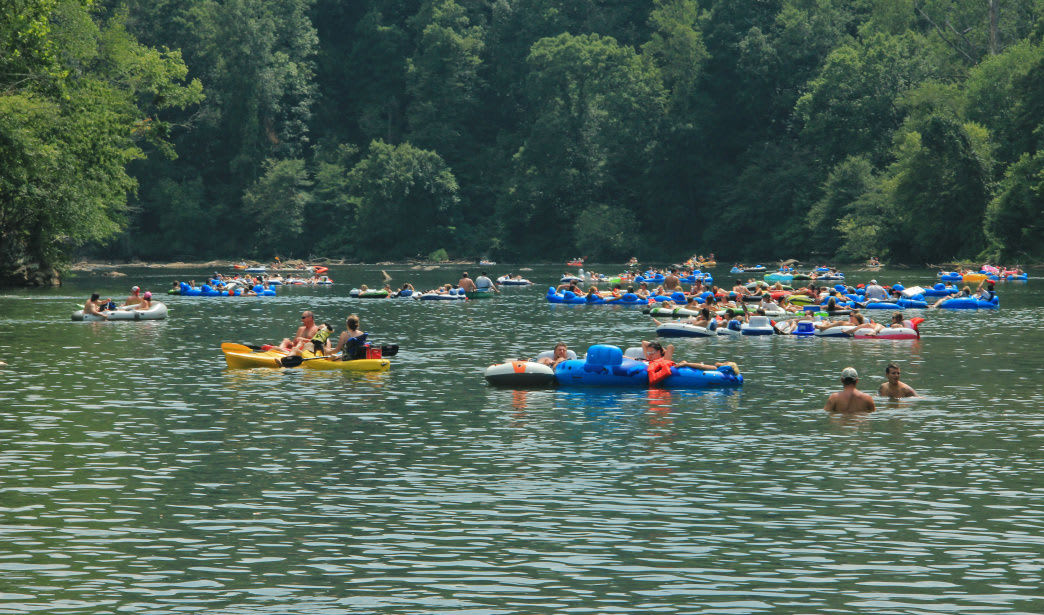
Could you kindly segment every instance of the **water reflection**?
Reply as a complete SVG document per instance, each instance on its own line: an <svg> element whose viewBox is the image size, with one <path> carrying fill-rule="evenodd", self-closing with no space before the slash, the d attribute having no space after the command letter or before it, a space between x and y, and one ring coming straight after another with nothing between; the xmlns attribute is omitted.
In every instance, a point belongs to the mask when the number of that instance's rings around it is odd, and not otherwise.
<svg viewBox="0 0 1044 615"><path fill-rule="evenodd" d="M221 302L171 298L172 317L160 323L71 323L68 314L82 294L74 288L42 291L31 300L0 294L0 352L10 365L0 371L0 612L442 613L945 612L1040 612L1044 599L1037 580L1042 555L1039 438L1044 420L1044 333L1038 327L1042 290L1034 286L1004 287L1003 308L994 314L930 313L920 343L793 339L719 340L678 344L685 359L736 360L748 381L739 390L556 389L516 391L487 387L480 374L490 362L533 355L561 339L580 351L598 341L630 346L653 335L650 319L636 310L546 305L541 287L516 290L483 304L351 300L343 295L374 271L345 267L334 289L291 289L269 302ZM221 341L271 341L286 336L306 306L331 320L359 311L373 336L402 344L389 373L357 374L303 370L227 370L218 347ZM924 399L879 402L874 415L828 416L821 407L847 364L859 368L863 390L875 390L891 360ZM411 279L416 285L454 279L460 267L444 267ZM42 347L38 323L53 322L61 342ZM551 278L562 272L548 266L526 275ZM109 293L103 278L76 283ZM408 268L387 268L393 276L414 275Z"/></svg>

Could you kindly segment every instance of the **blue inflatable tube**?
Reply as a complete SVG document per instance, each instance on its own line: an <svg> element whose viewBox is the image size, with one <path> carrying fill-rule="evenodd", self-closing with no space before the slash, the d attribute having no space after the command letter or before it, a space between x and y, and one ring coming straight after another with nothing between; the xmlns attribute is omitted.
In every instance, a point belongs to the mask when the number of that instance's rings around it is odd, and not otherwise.
<svg viewBox="0 0 1044 615"><path fill-rule="evenodd" d="M942 309L961 310L988 309L999 309L999 296L994 296L992 300L988 302L974 297L957 297L943 301L938 307Z"/></svg>
<svg viewBox="0 0 1044 615"><path fill-rule="evenodd" d="M947 286L940 282L934 285L931 289L927 289L924 294L930 297L936 297L947 296L952 294L956 294L960 290L955 286Z"/></svg>
<svg viewBox="0 0 1044 615"><path fill-rule="evenodd" d="M925 309L928 307L925 301L914 298L907 299L903 298L897 302L901 309Z"/></svg>
<svg viewBox="0 0 1044 615"><path fill-rule="evenodd" d="M954 272L941 272L939 275L940 280L944 282L959 282L963 281L963 277L960 273Z"/></svg>
<svg viewBox="0 0 1044 615"><path fill-rule="evenodd" d="M605 345L596 345L589 348L587 356L584 360L569 360L559 363L555 369L555 378L561 386L588 386L649 387L648 363L623 357L621 349L615 346ZM687 367L671 367L671 374L655 385L666 388L695 388L734 387L742 385L744 376L734 373L730 367L722 367L717 370L698 370Z"/></svg>
<svg viewBox="0 0 1044 615"><path fill-rule="evenodd" d="M868 302L864 305L864 309L900 310L901 308L898 303L888 302L880 301L882 302Z"/></svg>
<svg viewBox="0 0 1044 615"><path fill-rule="evenodd" d="M549 288L546 298L548 302L558 304L587 304L587 298L583 295L577 295L570 291L564 291L560 294L552 287Z"/></svg>

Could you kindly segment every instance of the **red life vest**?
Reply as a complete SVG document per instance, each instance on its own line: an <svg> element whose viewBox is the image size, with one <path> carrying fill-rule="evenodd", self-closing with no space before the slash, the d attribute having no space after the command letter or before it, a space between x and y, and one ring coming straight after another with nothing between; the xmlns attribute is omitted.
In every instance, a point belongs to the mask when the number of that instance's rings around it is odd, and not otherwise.
<svg viewBox="0 0 1044 615"><path fill-rule="evenodd" d="M666 378L671 375L671 368L675 363L664 358L660 358L649 362L648 371L650 385L655 385Z"/></svg>

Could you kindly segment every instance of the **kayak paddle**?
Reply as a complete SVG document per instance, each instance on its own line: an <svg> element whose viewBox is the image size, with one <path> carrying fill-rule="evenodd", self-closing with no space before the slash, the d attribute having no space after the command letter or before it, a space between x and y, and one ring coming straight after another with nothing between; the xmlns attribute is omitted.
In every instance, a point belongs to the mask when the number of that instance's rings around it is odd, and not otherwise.
<svg viewBox="0 0 1044 615"><path fill-rule="evenodd" d="M339 357L339 353L334 355L305 358L299 355L293 355L280 358L279 362L283 367L288 368L296 367L307 361L326 359L332 360Z"/></svg>

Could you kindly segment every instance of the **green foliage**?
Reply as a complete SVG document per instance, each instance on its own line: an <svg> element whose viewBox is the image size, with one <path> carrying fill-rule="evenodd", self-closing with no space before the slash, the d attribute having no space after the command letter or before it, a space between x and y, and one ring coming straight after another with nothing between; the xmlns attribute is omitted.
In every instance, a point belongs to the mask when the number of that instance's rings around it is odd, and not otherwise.
<svg viewBox="0 0 1044 615"><path fill-rule="evenodd" d="M988 193L990 159L984 157L984 147L975 142L984 136L983 132L945 117L932 117L922 125L901 135L896 144L896 161L888 170L895 183L890 192L888 249L891 255L907 262L937 262L954 258L975 256L986 246L983 225Z"/></svg>
<svg viewBox="0 0 1044 615"><path fill-rule="evenodd" d="M915 262L973 256L983 249L1010 256L1039 254L1025 233L1036 232L1038 153L1044 128L1044 3L956 0L572 0L284 0L17 0L6 3L0 37L0 249L6 260L60 260L67 251L113 239L109 254L177 258L313 253L366 259L425 255L443 247L463 256L494 254L500 259L559 258L579 251L615 259L633 254L654 261L714 250L724 259L887 257ZM201 229L222 229L222 241L213 243ZM989 7L1001 6L993 29Z"/></svg>
<svg viewBox="0 0 1044 615"><path fill-rule="evenodd" d="M358 204L358 221L352 231L356 241L358 255L364 258L410 257L431 252L438 247L454 240L453 222L458 213L458 186L451 171L438 154L406 144L396 146L374 140L365 155L348 173L348 185Z"/></svg>
<svg viewBox="0 0 1044 615"><path fill-rule="evenodd" d="M813 249L817 254L832 255L837 253L847 233L843 231L842 224L846 216L853 216L849 222L855 221L858 216L854 216L856 205L872 187L874 182L873 168L869 161L861 157L850 157L839 164L832 170L824 185L822 197L811 208L808 213L809 241L814 245ZM866 224L861 220L859 224L844 226L852 233Z"/></svg>
<svg viewBox="0 0 1044 615"><path fill-rule="evenodd" d="M439 248L428 254L428 260L434 262L445 262L449 260L449 256L446 250L442 248Z"/></svg>
<svg viewBox="0 0 1044 615"><path fill-rule="evenodd" d="M1044 255L1044 244L1041 240L1044 235L1044 151L1033 154L1025 154L1009 168L1001 184L998 194L988 206L986 214L986 229L990 242L990 254L1004 262L1009 262L1013 259L1030 258L1040 260Z"/></svg>
<svg viewBox="0 0 1044 615"><path fill-rule="evenodd" d="M290 255L308 253L311 238L309 233L303 233L306 229L304 212L312 197L309 189L313 183L308 179L304 161L297 159L267 160L264 165L265 172L243 197L244 211L256 228L255 235L258 244L256 253L268 255L285 254ZM319 231L320 229L309 226L308 231Z"/></svg>
<svg viewBox="0 0 1044 615"><path fill-rule="evenodd" d="M529 129L514 158L514 172L508 207L514 214L513 226L520 223L529 229L520 239L528 236L529 242L515 248L535 252L567 254L573 246L563 245L543 231L549 225L553 228L571 227L576 216L591 202L614 204L635 203L640 190L627 171L646 161L664 115L666 96L657 68L650 61L612 39L593 35L575 36L564 34L535 42L527 60L531 68L527 90L530 110Z"/></svg>
<svg viewBox="0 0 1044 615"><path fill-rule="evenodd" d="M622 261L632 253L639 238L635 216L625 208L599 204L585 208L577 218L575 228L576 248L588 258L598 261Z"/></svg>
<svg viewBox="0 0 1044 615"><path fill-rule="evenodd" d="M184 83L186 71L177 53L161 53L138 44L125 30L121 14L104 23L94 19L82 2L67 1L37 6L52 8L48 24L26 12L20 13L12 29L2 28L10 57L20 57L21 74L0 73L0 189L0 248L6 268L24 261L49 266L62 263L70 249L114 236L125 223L127 199L137 183L127 172L128 164L144 156L140 143L166 148L165 134L152 128L160 123L154 114L170 106L185 106L200 100L199 83ZM153 102L159 96L167 96L167 102Z"/></svg>

